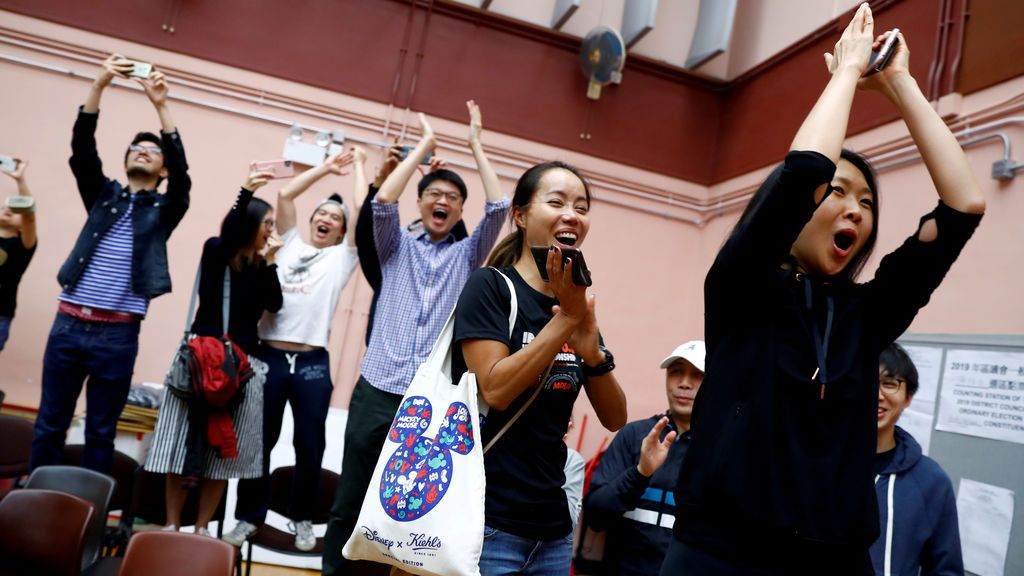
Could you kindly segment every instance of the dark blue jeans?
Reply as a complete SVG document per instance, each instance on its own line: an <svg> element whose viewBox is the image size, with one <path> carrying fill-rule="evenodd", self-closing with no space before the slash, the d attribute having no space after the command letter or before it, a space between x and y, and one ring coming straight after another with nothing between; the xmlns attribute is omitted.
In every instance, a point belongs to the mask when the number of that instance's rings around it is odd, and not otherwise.
<svg viewBox="0 0 1024 576"><path fill-rule="evenodd" d="M263 438L264 454L263 477L239 480L236 518L261 526L265 521L269 506L271 486L269 476L270 454L279 437L286 403L290 403L293 417L293 443L296 459L288 516L294 521L311 520L316 505L323 454L325 447L325 425L333 387L330 376L329 355L326 350L291 352L263 345L258 356L268 364L268 372L264 389Z"/></svg>
<svg viewBox="0 0 1024 576"><path fill-rule="evenodd" d="M61 463L65 439L82 387L86 381L86 424L83 466L107 474L111 465L117 421L126 402L131 383L138 348L139 322L119 323L86 322L58 312L50 333L43 359L42 394L35 429L30 464L30 468Z"/></svg>
<svg viewBox="0 0 1024 576"><path fill-rule="evenodd" d="M12 319L11 317L4 316L0 316L0 352L4 349L6 341L8 340L9 332Z"/></svg>

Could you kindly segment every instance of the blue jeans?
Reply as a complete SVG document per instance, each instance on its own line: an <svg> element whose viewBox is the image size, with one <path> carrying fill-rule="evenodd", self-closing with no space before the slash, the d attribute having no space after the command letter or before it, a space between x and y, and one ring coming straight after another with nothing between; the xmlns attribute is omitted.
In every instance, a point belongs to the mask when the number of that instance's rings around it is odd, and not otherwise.
<svg viewBox="0 0 1024 576"><path fill-rule="evenodd" d="M485 526L484 533L483 548L479 565L482 576L526 575L533 576L565 576L569 574L572 557L573 534L552 541L540 541L515 535Z"/></svg>
<svg viewBox="0 0 1024 576"><path fill-rule="evenodd" d="M0 316L0 351L2 351L8 338L12 318L5 316Z"/></svg>
<svg viewBox="0 0 1024 576"><path fill-rule="evenodd" d="M42 394L33 439L30 468L62 463L65 439L83 384L87 381L86 398L87 402L85 444L82 466L104 473L110 472L117 421L126 402L132 378L137 351L140 322L118 323L86 322L58 312L50 333L43 359Z"/></svg>

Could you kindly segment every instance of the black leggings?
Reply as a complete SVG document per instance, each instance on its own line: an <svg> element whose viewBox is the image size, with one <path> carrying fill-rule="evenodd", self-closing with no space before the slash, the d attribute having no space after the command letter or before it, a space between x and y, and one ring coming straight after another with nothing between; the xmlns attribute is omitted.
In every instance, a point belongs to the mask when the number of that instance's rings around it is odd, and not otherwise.
<svg viewBox="0 0 1024 576"><path fill-rule="evenodd" d="M323 576L348 575L354 572L354 564L343 557L342 549L355 527L364 497L372 478L377 461L403 396L382 391L372 385L361 375L353 391L345 429L341 478L338 484L334 503L331 510L324 543L322 572Z"/></svg>

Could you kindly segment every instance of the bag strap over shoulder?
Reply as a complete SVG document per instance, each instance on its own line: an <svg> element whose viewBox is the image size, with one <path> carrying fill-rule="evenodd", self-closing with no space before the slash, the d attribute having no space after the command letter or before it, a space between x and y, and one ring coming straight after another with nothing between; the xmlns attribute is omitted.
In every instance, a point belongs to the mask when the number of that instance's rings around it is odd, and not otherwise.
<svg viewBox="0 0 1024 576"><path fill-rule="evenodd" d="M517 317L518 307L518 300L516 291L511 279L498 269L491 267L497 274L503 278L511 294L508 328L509 339L511 340L515 322Z"/></svg>
<svg viewBox="0 0 1024 576"><path fill-rule="evenodd" d="M483 450L485 454L510 428L525 412L537 397L549 375L554 362L553 358L536 389L528 400L496 434L485 446ZM509 321L509 339L511 340L518 308L518 302L516 290L510 278L496 268L494 269L505 281L508 286L511 295Z"/></svg>
<svg viewBox="0 0 1024 576"><path fill-rule="evenodd" d="M190 332L197 304L200 285L202 264L201 261L197 268L186 319L186 323L184 331L187 335ZM229 324L230 312L230 270L229 266L225 266L222 313L223 332L227 333Z"/></svg>

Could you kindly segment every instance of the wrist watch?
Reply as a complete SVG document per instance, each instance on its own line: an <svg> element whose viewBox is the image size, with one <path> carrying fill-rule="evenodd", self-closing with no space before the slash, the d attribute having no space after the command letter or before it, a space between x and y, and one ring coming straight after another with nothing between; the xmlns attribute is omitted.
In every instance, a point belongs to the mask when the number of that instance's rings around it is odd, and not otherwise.
<svg viewBox="0 0 1024 576"><path fill-rule="evenodd" d="M584 374L589 377L594 377L606 375L615 369L615 364L613 355L608 349L603 346L600 346L600 350L605 354L605 360L601 363L595 366L590 366L584 362L582 364Z"/></svg>

